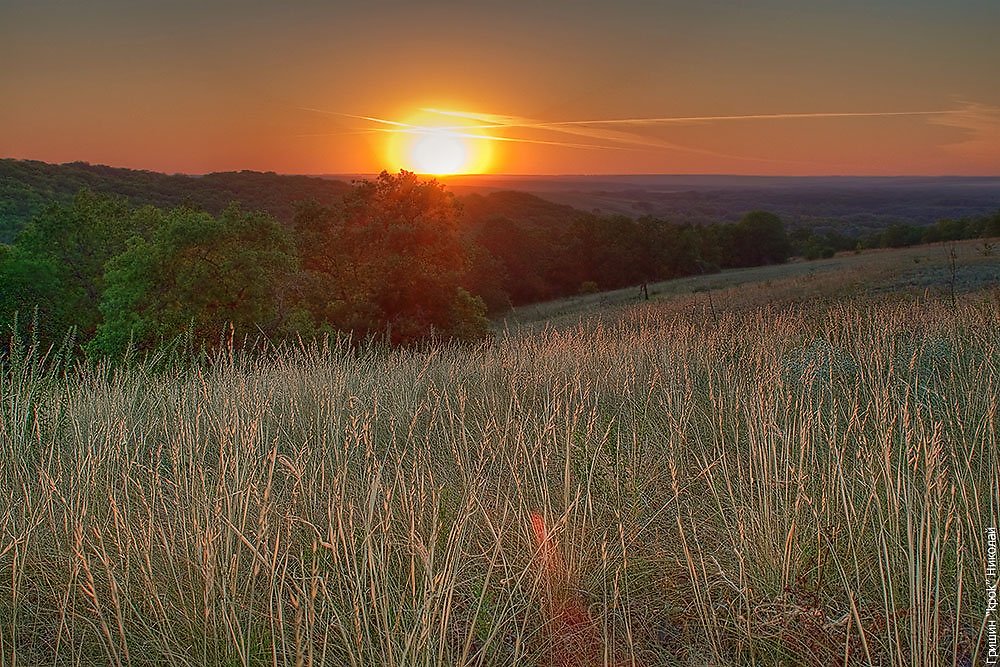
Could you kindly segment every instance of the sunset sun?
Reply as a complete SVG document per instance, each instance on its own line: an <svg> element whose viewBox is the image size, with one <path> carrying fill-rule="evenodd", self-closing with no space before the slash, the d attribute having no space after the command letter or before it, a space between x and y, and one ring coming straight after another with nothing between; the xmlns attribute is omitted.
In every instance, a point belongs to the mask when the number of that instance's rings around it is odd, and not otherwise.
<svg viewBox="0 0 1000 667"><path fill-rule="evenodd" d="M459 174L482 173L489 171L493 156L492 139L470 120L450 118L431 112L423 111L398 124L390 130L387 144L388 160L393 168L409 170L421 174L440 176Z"/></svg>
<svg viewBox="0 0 1000 667"><path fill-rule="evenodd" d="M409 155L413 170L422 173L442 175L458 173L463 171L469 159L469 151L464 139L444 131L431 131L417 137L410 148Z"/></svg>

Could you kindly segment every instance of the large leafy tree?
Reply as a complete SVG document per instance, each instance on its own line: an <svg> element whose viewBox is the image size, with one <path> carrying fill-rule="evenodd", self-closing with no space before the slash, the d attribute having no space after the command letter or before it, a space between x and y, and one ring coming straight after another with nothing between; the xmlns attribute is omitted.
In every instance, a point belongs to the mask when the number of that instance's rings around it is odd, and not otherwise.
<svg viewBox="0 0 1000 667"><path fill-rule="evenodd" d="M0 245L0 322L5 330L4 339L17 321L22 334L25 326L35 326L34 334L43 342L50 343L76 326L66 302L61 296L61 286L56 265L51 260L34 256L15 246Z"/></svg>
<svg viewBox="0 0 1000 667"><path fill-rule="evenodd" d="M308 207L300 211L294 223L304 274L304 300L319 321L363 335L386 336L392 343L410 343L432 334L465 339L476 338L487 332L484 301L463 289L463 279L467 276L468 256L457 229L457 209L453 196L436 180L422 180L403 170L398 174L382 173L376 180L360 182L345 198L343 209Z"/></svg>
<svg viewBox="0 0 1000 667"><path fill-rule="evenodd" d="M104 286L106 261L123 251L129 237L148 234L156 222L159 212L151 208L133 209L124 198L92 193L85 190L79 193L70 204L50 206L32 220L19 235L15 246L6 251L0 262L0 319L8 323L17 312L22 322L37 315L37 333L43 342L50 342L63 336L73 327L84 340L94 334L101 318L99 303Z"/></svg>
<svg viewBox="0 0 1000 667"><path fill-rule="evenodd" d="M185 207L166 212L150 237L134 236L125 250L108 263L106 288L99 308L105 317L90 348L95 352L115 354L131 345L143 350L188 331L198 345L211 348L229 330L237 343L248 337L282 335L291 315L283 304L284 289L295 268L295 257L287 230L265 213L247 213L232 205L217 217Z"/></svg>

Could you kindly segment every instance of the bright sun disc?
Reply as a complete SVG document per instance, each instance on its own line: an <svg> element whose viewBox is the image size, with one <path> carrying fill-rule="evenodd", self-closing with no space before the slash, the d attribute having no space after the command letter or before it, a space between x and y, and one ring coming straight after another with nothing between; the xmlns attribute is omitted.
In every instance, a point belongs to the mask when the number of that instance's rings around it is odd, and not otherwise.
<svg viewBox="0 0 1000 667"><path fill-rule="evenodd" d="M403 169L420 174L439 176L482 173L488 171L492 157L492 140L480 127L465 127L477 124L473 121L426 112L422 112L405 120L405 128L391 133L387 147L390 166L394 169Z"/></svg>
<svg viewBox="0 0 1000 667"><path fill-rule="evenodd" d="M467 147L463 138L445 132L432 130L424 135L418 135L410 150L410 158L415 172L439 175L446 174L453 174L462 172L469 160Z"/></svg>

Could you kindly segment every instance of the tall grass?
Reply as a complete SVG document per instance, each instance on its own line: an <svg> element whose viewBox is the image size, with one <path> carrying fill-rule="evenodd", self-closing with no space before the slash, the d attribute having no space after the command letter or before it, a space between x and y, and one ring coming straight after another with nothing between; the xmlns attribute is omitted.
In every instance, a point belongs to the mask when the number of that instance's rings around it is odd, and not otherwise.
<svg viewBox="0 0 1000 667"><path fill-rule="evenodd" d="M25 351L4 361L0 382L0 664L92 665L572 665L554 611L560 598L584 604L589 664L628 665L858 664L969 665L983 658L984 530L998 521L1000 466L997 437L1000 335L991 303L959 302L855 302L730 310L715 322L686 302L651 303L572 327L502 335L478 347L442 347L422 352L359 350L336 344L310 349L220 355L211 365L170 370L88 363L54 370Z"/></svg>

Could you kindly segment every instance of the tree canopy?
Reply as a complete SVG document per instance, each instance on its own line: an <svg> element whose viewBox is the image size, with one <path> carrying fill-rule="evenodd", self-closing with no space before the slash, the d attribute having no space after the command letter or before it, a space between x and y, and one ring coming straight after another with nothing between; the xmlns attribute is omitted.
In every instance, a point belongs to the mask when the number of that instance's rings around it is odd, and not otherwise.
<svg viewBox="0 0 1000 667"><path fill-rule="evenodd" d="M342 208L307 206L296 216L294 224L305 274L303 282L310 309L320 321L363 334L383 334L393 343L410 343L434 332L450 337L473 338L486 334L485 303L463 288L463 279L470 267L457 227L457 209L453 196L437 181L422 181L408 171L395 175L383 172L376 180L362 182L346 197Z"/></svg>
<svg viewBox="0 0 1000 667"><path fill-rule="evenodd" d="M514 305L730 268L785 262L793 252L813 258L860 246L893 246L1000 234L1000 213L986 218L944 220L928 227L895 225L875 236L858 238L832 231L788 230L779 216L765 211L748 212L738 223L694 224L588 213L522 193L500 192L457 199L440 183L403 171L356 183L336 201L304 201L286 221L233 204L215 214L191 203L168 209L133 206L125 197L82 190L69 202L49 205L36 214L10 245L0 244L0 326L31 322L41 343L55 343L73 329L90 354L118 355L130 347L146 351L182 335L201 349L263 337L274 341L349 331L357 340L370 337L398 345L410 345L429 338L476 340L489 334L488 314L497 314Z"/></svg>
<svg viewBox="0 0 1000 667"><path fill-rule="evenodd" d="M244 212L234 205L217 217L182 207L161 215L158 226L147 236L135 235L129 241L126 249L107 263L106 287L99 307L104 318L90 349L105 353L120 353L130 345L146 349L187 332L209 348L227 328L238 338L284 334L283 326L289 318L282 298L297 264L288 231L266 214Z"/></svg>

